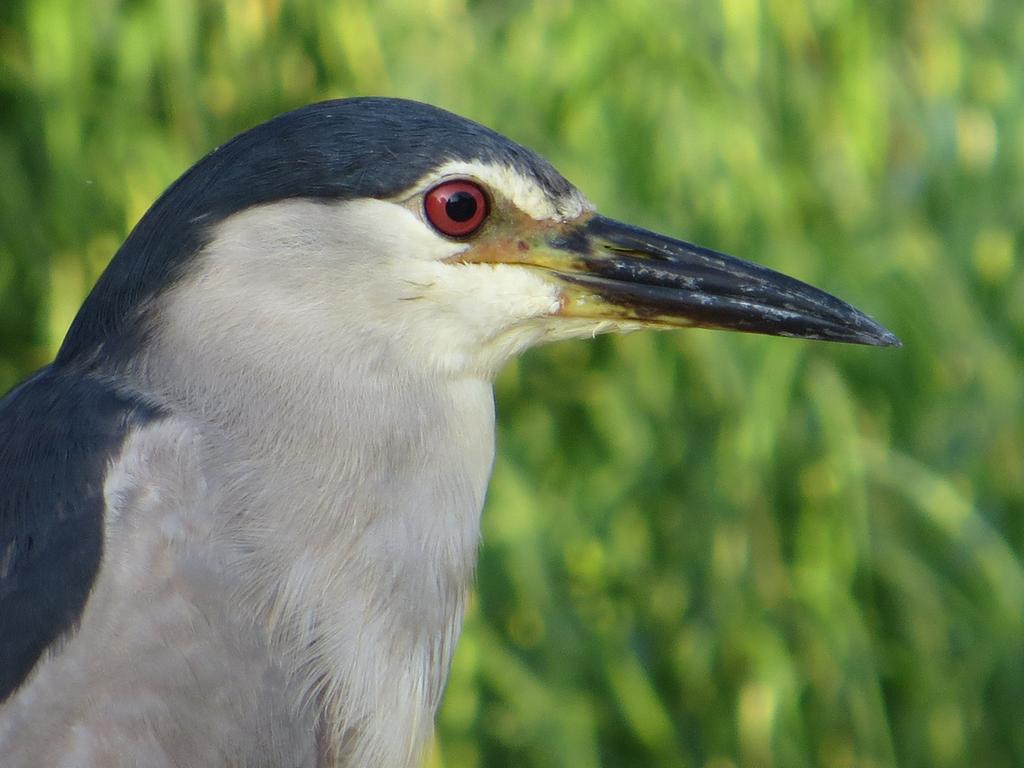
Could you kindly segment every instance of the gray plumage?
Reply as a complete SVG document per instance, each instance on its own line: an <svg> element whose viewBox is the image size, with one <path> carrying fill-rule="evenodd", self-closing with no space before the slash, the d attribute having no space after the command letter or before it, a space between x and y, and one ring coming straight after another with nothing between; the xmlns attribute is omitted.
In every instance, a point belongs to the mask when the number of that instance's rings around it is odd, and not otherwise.
<svg viewBox="0 0 1024 768"><path fill-rule="evenodd" d="M896 338L844 302L763 268L599 217L584 197L540 157L484 127L426 105L390 99L353 99L310 106L251 129L208 155L173 184L134 229L84 304L54 362L0 402L0 708L0 754L4 766L408 766L416 763L431 732L475 566L479 519L493 458L492 378L507 360L539 342L645 327L693 325L885 345ZM454 179L478 197L431 198ZM471 212L481 221L470 233L457 229Z"/></svg>

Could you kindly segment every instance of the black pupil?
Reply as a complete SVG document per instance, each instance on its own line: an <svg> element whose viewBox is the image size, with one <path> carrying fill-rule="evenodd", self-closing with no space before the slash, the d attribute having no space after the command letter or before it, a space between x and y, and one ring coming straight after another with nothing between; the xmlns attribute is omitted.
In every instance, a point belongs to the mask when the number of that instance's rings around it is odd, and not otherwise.
<svg viewBox="0 0 1024 768"><path fill-rule="evenodd" d="M477 210L477 202L475 198L471 193L464 191L458 191L451 195L447 200L445 204L445 212L451 219L457 222L464 222L470 220L475 214Z"/></svg>

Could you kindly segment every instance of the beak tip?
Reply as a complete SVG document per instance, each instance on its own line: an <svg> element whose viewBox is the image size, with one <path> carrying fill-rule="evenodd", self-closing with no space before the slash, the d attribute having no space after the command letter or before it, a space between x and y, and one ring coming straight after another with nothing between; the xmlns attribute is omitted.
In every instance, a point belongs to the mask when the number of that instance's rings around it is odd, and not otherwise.
<svg viewBox="0 0 1024 768"><path fill-rule="evenodd" d="M877 347L900 348L903 346L902 341L893 333L884 327L869 318L865 318L869 322L871 327L861 334L860 343Z"/></svg>
<svg viewBox="0 0 1024 768"><path fill-rule="evenodd" d="M894 334L887 331L880 341L879 346L882 346L894 348L902 348L903 344L901 340Z"/></svg>

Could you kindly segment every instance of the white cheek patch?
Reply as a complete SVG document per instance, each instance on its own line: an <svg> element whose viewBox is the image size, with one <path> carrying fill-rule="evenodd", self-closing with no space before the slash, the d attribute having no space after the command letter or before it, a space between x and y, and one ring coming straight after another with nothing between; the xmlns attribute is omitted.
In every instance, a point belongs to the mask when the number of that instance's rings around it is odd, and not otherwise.
<svg viewBox="0 0 1024 768"><path fill-rule="evenodd" d="M536 180L522 175L512 167L501 164L479 162L451 161L434 170L414 186L418 194L441 179L455 177L470 177L476 179L506 198L527 215L538 221L549 220L566 221L579 217L582 213L595 209L582 193L574 189L567 195L557 199L550 198Z"/></svg>
<svg viewBox="0 0 1024 768"><path fill-rule="evenodd" d="M435 311L478 327L484 337L523 321L555 314L561 308L558 288L551 282L542 278L538 272L517 265L499 264L451 264L435 262L421 264L418 277L424 287L421 296L429 301Z"/></svg>
<svg viewBox="0 0 1024 768"><path fill-rule="evenodd" d="M428 263L420 262L406 272L408 278L415 280L415 300L405 302L404 312L408 321L405 325L410 359L424 355L432 366L453 374L471 373L490 379L511 359L544 339L545 330L560 309L561 303L558 287L535 270L515 265Z"/></svg>
<svg viewBox="0 0 1024 768"><path fill-rule="evenodd" d="M471 245L442 237L405 205L392 201L369 199L327 204L291 199L241 213L220 224L191 279L167 294L163 336L177 345L217 349L216 355L266 361L280 354L279 371L298 370L326 357L351 355L354 348L395 349L402 362L420 370L429 366L453 373L472 371L490 377L513 356L544 340L550 326L565 320L557 316L561 306L559 286L541 270L513 264L464 264L455 259ZM534 213L552 213L554 207L536 208L545 197L530 185L536 196ZM206 329L200 342L192 341L196 326Z"/></svg>

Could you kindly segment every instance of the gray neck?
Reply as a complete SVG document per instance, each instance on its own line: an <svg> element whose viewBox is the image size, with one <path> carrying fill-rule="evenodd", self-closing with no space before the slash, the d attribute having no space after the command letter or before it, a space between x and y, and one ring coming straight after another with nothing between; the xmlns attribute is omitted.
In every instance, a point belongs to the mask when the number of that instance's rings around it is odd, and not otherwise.
<svg viewBox="0 0 1024 768"><path fill-rule="evenodd" d="M210 484L216 485L219 546L238 579L237 607L265 628L306 698L321 714L327 750L351 765L404 766L413 763L429 733L461 624L465 597L476 561L480 514L493 459L493 403L490 383L477 378L428 379L415 372L385 340L347 335L343 354L296 337L281 344L282 327L260 328L270 320L251 318L249 339L196 335L198 307L166 310L164 329L139 371L151 394L194 423L202 433ZM275 339L276 347L262 346L261 339Z"/></svg>

